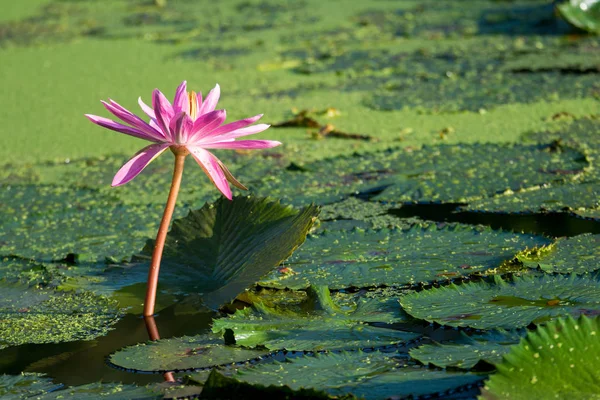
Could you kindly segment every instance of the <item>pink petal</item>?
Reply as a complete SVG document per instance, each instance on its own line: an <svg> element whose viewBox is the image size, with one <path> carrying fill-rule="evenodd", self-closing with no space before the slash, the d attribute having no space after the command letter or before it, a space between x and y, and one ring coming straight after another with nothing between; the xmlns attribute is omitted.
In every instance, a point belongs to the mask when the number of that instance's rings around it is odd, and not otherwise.
<svg viewBox="0 0 600 400"><path fill-rule="evenodd" d="M171 145L168 143L155 143L144 148L137 153L118 171L113 180L112 186L120 186L130 181L134 178L152 161L168 148Z"/></svg>
<svg viewBox="0 0 600 400"><path fill-rule="evenodd" d="M271 126L267 124L259 124L240 129L237 129L219 136L218 139L220 140L227 139L231 139L239 137L246 136L262 132Z"/></svg>
<svg viewBox="0 0 600 400"><path fill-rule="evenodd" d="M195 142L200 140L204 137L211 134L214 129L215 129L225 121L226 117L226 110L215 110L217 111L212 111L197 118L190 133L188 140L188 144L189 143Z"/></svg>
<svg viewBox="0 0 600 400"><path fill-rule="evenodd" d="M169 126L172 133L173 133L175 142L181 144L186 142L190 131L192 130L194 123L189 115L182 111L178 116L172 119Z"/></svg>
<svg viewBox="0 0 600 400"><path fill-rule="evenodd" d="M205 114L215 110L217 104L220 96L220 85L216 84L215 88L210 91L199 110L199 115Z"/></svg>
<svg viewBox="0 0 600 400"><path fill-rule="evenodd" d="M275 147L281 145L281 142L268 140L243 140L241 141L228 141L212 143L201 144L202 148L209 149L262 149Z"/></svg>
<svg viewBox="0 0 600 400"><path fill-rule="evenodd" d="M218 189L224 196L230 200L232 199L232 194L226 177L219 164L218 160L209 152L199 147L187 145L187 148L195 159Z"/></svg>
<svg viewBox="0 0 600 400"><path fill-rule="evenodd" d="M102 102L106 109L114 115L125 122L155 138L158 140L162 140L165 138L163 133L159 130L156 130L153 128L146 122L139 117L135 115L114 101L110 100L110 104L103 101Z"/></svg>
<svg viewBox="0 0 600 400"><path fill-rule="evenodd" d="M172 107L169 102L163 94L156 88L153 92L153 107L156 118L157 123L165 135L168 140L173 140L173 136L169 129L169 123L174 115Z"/></svg>
<svg viewBox="0 0 600 400"><path fill-rule="evenodd" d="M98 125L108 129L122 133L142 139L152 141L157 141L157 139L153 136L148 135L148 134L137 129L132 127L126 126L111 120L103 117L87 114L84 115L92 122Z"/></svg>
<svg viewBox="0 0 600 400"><path fill-rule="evenodd" d="M143 111L147 115L152 119L156 119L155 114L153 109L147 105L142 101L141 97L138 98L138 103Z"/></svg>
<svg viewBox="0 0 600 400"><path fill-rule="evenodd" d="M189 100L187 92L187 84L185 80L179 86L176 91L173 103L173 108L175 113L181 112L181 111L185 112L189 114Z"/></svg>
<svg viewBox="0 0 600 400"><path fill-rule="evenodd" d="M201 108L203 103L202 98L202 94L201 92L197 92L197 110L199 111Z"/></svg>
<svg viewBox="0 0 600 400"><path fill-rule="evenodd" d="M245 127L259 120L264 114L259 114L259 115L230 123L222 126L212 132L212 135L220 135L228 133Z"/></svg>

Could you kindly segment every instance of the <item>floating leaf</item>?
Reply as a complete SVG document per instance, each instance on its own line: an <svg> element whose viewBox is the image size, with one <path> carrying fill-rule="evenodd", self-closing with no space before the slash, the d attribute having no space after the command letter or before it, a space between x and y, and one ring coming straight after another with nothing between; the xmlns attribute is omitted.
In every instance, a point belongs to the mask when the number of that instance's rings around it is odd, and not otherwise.
<svg viewBox="0 0 600 400"><path fill-rule="evenodd" d="M355 193L377 194L374 199L395 202L430 202L437 201L458 203L503 192L509 189L515 190L555 181L568 181L582 172L587 163L583 154L576 150L565 147L558 148L547 145L530 145L465 144L455 145L426 146L419 150L393 149L348 157L339 157L305 165L305 171L282 171L279 175L267 177L252 188L258 192L283 198L295 204L305 204L309 202L332 203Z"/></svg>
<svg viewBox="0 0 600 400"><path fill-rule="evenodd" d="M241 363L270 355L269 351L248 349L237 346L225 345L222 338L211 335L195 335L154 341L127 347L109 356L109 362L118 367L139 372L160 372L210 368L215 366Z"/></svg>
<svg viewBox="0 0 600 400"><path fill-rule="evenodd" d="M430 394L440 394L459 387L478 383L484 377L468 373L440 371L416 366L402 365L391 355L375 351L367 353L359 352L326 353L296 358L287 358L285 362L277 362L257 365L237 372L233 377L243 382L282 386L286 385L296 390L301 388L323 390L332 395L344 395L349 393L368 399L385 399L391 397L419 396Z"/></svg>
<svg viewBox="0 0 600 400"><path fill-rule="evenodd" d="M328 230L346 230L354 228L370 229L393 228L407 228L416 223L418 218L404 219L388 214L393 205L361 200L355 197L350 197L341 201L323 206L319 218L321 223L316 230L318 232Z"/></svg>
<svg viewBox="0 0 600 400"><path fill-rule="evenodd" d="M452 367L464 369L471 369L482 360L493 365L502 360L502 356L507 353L512 345L519 343L520 338L526 333L524 330L512 331L495 330L480 334L474 334L469 336L462 332L459 340L447 343L440 343L426 344L419 347L411 349L409 353L411 357L426 365L431 364L441 368Z"/></svg>
<svg viewBox="0 0 600 400"><path fill-rule="evenodd" d="M481 398L486 399L510 398L517 399L543 399L547 398L590 399L600 398L600 370L596 367L600 362L600 343L598 336L600 329L600 318L589 318L582 316L577 320L569 317L550 322L527 335L518 346L514 346L511 350L497 366L497 372L486 382Z"/></svg>
<svg viewBox="0 0 600 400"><path fill-rule="evenodd" d="M0 375L0 396L4 399L8 400L28 398L40 395L55 390L60 389L62 385L52 383L52 379L47 377L43 374L31 373L23 373L19 375Z"/></svg>
<svg viewBox="0 0 600 400"><path fill-rule="evenodd" d="M90 340L106 334L122 315L115 302L104 297L94 295L88 292L74 293L64 293L47 290L39 290L20 284L0 283L3 295L0 301L0 347L32 343L54 343L81 340Z"/></svg>
<svg viewBox="0 0 600 400"><path fill-rule="evenodd" d="M569 276L559 275L527 276L517 277L512 281L506 281L495 275L495 283L480 282L457 285L453 284L406 295L399 300L405 311L414 317L443 325L458 327L470 327L480 329L503 328L508 329L526 326L531 323L540 323L555 317L570 315L596 315L600 313L600 276L580 275L573 274Z"/></svg>
<svg viewBox="0 0 600 400"><path fill-rule="evenodd" d="M553 243L540 249L536 249L519 253L516 258L529 268L540 268L546 272L573 273L582 273L591 272L600 269L600 235L584 234L569 238L559 238Z"/></svg>
<svg viewBox="0 0 600 400"><path fill-rule="evenodd" d="M513 257L516 252L525 248L548 244L549 240L542 237L491 230L487 228L475 228L464 225L450 225L442 227L432 225L419 225L403 230L397 229L338 231L325 232L315 236L309 236L307 243L283 265L290 270L286 272L275 271L261 281L260 285L268 287L300 289L313 285L329 285L331 289L388 285L403 285L451 279L498 267L504 261Z"/></svg>
<svg viewBox="0 0 600 400"><path fill-rule="evenodd" d="M573 212L574 215L581 218L593 220L600 221L600 209L596 209L592 210L578 210Z"/></svg>
<svg viewBox="0 0 600 400"><path fill-rule="evenodd" d="M163 394L148 387L143 387L118 383L92 383L84 385L71 387L59 391L47 393L35 398L42 400L60 400L71 397L76 399L89 400L101 399L112 400L129 400L133 399L156 400L163 399Z"/></svg>
<svg viewBox="0 0 600 400"><path fill-rule="evenodd" d="M475 211L509 213L519 213L526 212L530 213L541 212L563 212L569 210L577 210L573 212L586 212L591 209L596 209L600 207L600 182L595 182L583 183L580 182L576 183L570 183L563 185L552 185L541 187L532 188L529 190L514 192L510 191L493 197L475 200L462 209L469 211Z"/></svg>
<svg viewBox="0 0 600 400"><path fill-rule="evenodd" d="M222 198L214 204L207 204L201 210L193 211L185 218L174 221L166 240L161 269L161 281L164 286L194 293L202 293L204 302L208 306L215 309L232 300L291 255L294 250L303 243L307 234L318 214L319 210L317 206L308 206L299 211L266 198L244 197L236 197L231 201ZM150 258L154 246L153 241L149 241L141 255ZM185 282L180 278L186 276Z"/></svg>
<svg viewBox="0 0 600 400"><path fill-rule="evenodd" d="M600 31L600 1L594 0L570 0L556 6L561 15L570 23L576 27L589 32L598 34Z"/></svg>
<svg viewBox="0 0 600 400"><path fill-rule="evenodd" d="M392 297L366 298L360 299L353 309L342 308L332 300L327 287L310 288L309 289L309 298L295 310L288 308L271 308L260 302L254 304L250 307L238 311L230 317L218 319L213 322L213 332L223 334L228 328L233 331L237 344L245 346L262 345L272 350L283 349L301 351L355 349L384 346L406 342L418 338L418 334L389 329L367 326L367 322L391 323L405 321L405 317L401 312L396 299Z"/></svg>

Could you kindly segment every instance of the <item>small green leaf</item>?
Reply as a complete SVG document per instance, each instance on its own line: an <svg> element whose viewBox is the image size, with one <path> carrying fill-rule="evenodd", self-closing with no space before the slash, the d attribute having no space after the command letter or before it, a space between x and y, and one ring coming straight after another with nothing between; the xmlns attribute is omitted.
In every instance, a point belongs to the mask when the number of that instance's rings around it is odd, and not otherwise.
<svg viewBox="0 0 600 400"><path fill-rule="evenodd" d="M404 285L424 282L443 281L499 267L503 261L511 258L521 249L551 243L543 237L512 233L462 225L444 225L424 224L402 230L396 229L337 231L329 231L308 238L307 243L285 263L286 271L275 271L261 281L260 285L267 287L300 289L313 285L327 285L333 289L389 285Z"/></svg>
<svg viewBox="0 0 600 400"><path fill-rule="evenodd" d="M451 342L427 344L414 348L409 351L410 356L424 364L431 364L441 368L452 367L464 369L471 369L482 360L493 365L501 360L503 355L507 353L512 345L517 344L521 337L525 336L526 330L511 331L495 330L480 334L474 334L470 336L461 331L461 339Z"/></svg>
<svg viewBox="0 0 600 400"><path fill-rule="evenodd" d="M223 365L229 365L235 363L240 363L267 356L271 353L264 350L247 349L239 346L228 346L224 345L223 339L213 335L195 335L154 341L127 347L114 353L109 357L109 361L118 367L139 372L162 372L189 369L203 369Z"/></svg>
<svg viewBox="0 0 600 400"><path fill-rule="evenodd" d="M553 243L548 246L537 249L522 252L517 255L518 260L522 262L526 267L533 268L540 268L546 272L571 273L571 272L580 274L594 271L600 269L600 235L583 234L569 238L559 238Z"/></svg>
<svg viewBox="0 0 600 400"><path fill-rule="evenodd" d="M470 327L480 329L502 328L507 329L523 327L531 323L540 323L556 317L570 315L594 315L600 312L600 276L572 274L568 276L560 275L527 276L517 277L512 281L505 281L495 275L495 283L480 282L457 285L453 284L406 295L400 301L405 311L414 317L443 325L458 327Z"/></svg>
<svg viewBox="0 0 600 400"><path fill-rule="evenodd" d="M269 307L260 302L254 303L252 307L240 310L230 317L218 319L213 322L213 332L222 334L229 329L233 330L237 344L245 346L262 345L272 350L283 349L295 351L303 351L357 349L383 346L402 343L419 338L418 334L370 326L366 324L371 322L386 323L405 322L406 318L401 312L396 299L392 297L388 298L381 297L360 299L352 309L342 308L332 300L329 291L326 287L316 288L310 287L309 298L293 310L288 307L284 309Z"/></svg>
<svg viewBox="0 0 600 400"><path fill-rule="evenodd" d="M556 6L562 16L570 23L576 27L589 32L598 34L600 31L600 1L594 0L570 0Z"/></svg>
<svg viewBox="0 0 600 400"><path fill-rule="evenodd" d="M497 365L497 371L486 383L481 395L481 399L490 399L509 398L518 400L523 399L548 399L552 398L571 399L600 399L600 371L597 367L600 363L600 341L597 337L600 333L600 318L588 318L582 315L578 320L568 317L555 320L528 334L519 345L512 347L510 352L504 356L504 360Z"/></svg>

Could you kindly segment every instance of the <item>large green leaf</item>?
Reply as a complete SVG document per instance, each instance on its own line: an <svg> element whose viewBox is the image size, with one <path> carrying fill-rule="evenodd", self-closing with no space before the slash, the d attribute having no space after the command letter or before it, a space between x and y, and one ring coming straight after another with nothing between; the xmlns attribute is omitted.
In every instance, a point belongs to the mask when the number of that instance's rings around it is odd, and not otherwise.
<svg viewBox="0 0 600 400"><path fill-rule="evenodd" d="M538 249L528 250L518 254L516 258L529 268L540 268L546 272L573 273L582 273L591 272L600 269L600 235L584 234L569 238L559 238L553 243L545 247Z"/></svg>
<svg viewBox="0 0 600 400"><path fill-rule="evenodd" d="M255 303L250 307L238 311L230 317L218 319L213 322L213 332L223 334L228 328L233 331L237 344L248 346L262 345L273 350L282 349L301 351L355 349L375 347L401 343L419 338L419 334L368 326L368 322L390 323L407 321L404 315L401 311L395 298L376 297L359 299L354 307L342 307L333 301L327 287L310 287L308 300L293 309L270 307L261 302Z"/></svg>
<svg viewBox="0 0 600 400"><path fill-rule="evenodd" d="M288 358L283 362L275 362L267 364L260 364L250 368L239 370L233 377L243 382L282 386L287 385L293 389L310 388L325 391L333 395L342 395L350 393L368 399L385 399L392 397L420 396L430 394L442 394L449 390L479 382L484 377L468 373L452 372L430 369L413 365L400 364L393 354L374 352L365 353L359 352L326 353L296 358Z"/></svg>
<svg viewBox="0 0 600 400"><path fill-rule="evenodd" d="M453 284L443 287L426 290L404 296L400 300L402 307L413 317L454 327L471 327L479 329L502 328L508 329L526 326L530 323L540 323L555 317L570 315L594 315L600 312L600 276L580 275L573 274L569 276L559 275L527 276L517 277L512 281L505 281L496 275L494 283L480 282L457 285Z"/></svg>
<svg viewBox="0 0 600 400"><path fill-rule="evenodd" d="M237 295L252 285L290 256L295 249L303 243L307 234L318 214L319 208L315 206L308 206L299 211L266 198L246 197L235 197L232 201L222 198L214 204L206 204L201 210L193 211L185 218L174 221L170 232L167 237L163 254L160 282L168 288L190 292L201 293L205 304L211 308L218 308L225 303L232 301ZM149 241L140 256L150 259L153 248L153 241Z"/></svg>
<svg viewBox="0 0 600 400"><path fill-rule="evenodd" d="M600 341L598 337L600 330L600 318L589 318L582 316L577 320L569 317L550 322L527 335L518 346L514 346L511 350L497 366L497 372L486 382L481 398L486 399L508 398L515 399L600 399L600 370L597 366L600 362Z"/></svg>
<svg viewBox="0 0 600 400"><path fill-rule="evenodd" d="M158 372L199 369L204 369L222 365L229 365L235 363L241 363L270 355L267 350L248 349L239 346L225 345L223 339L213 335L200 335L158 340L127 347L112 354L108 359L111 364L118 367L139 372Z"/></svg>
<svg viewBox="0 0 600 400"><path fill-rule="evenodd" d="M580 29L596 34L600 33L600 2L596 0L570 0L556 6L562 16L570 23Z"/></svg>
<svg viewBox="0 0 600 400"><path fill-rule="evenodd" d="M502 360L502 356L508 352L511 346L518 343L521 337L525 336L526 330L511 331L495 330L480 334L474 334L470 336L462 332L459 340L451 342L427 344L414 348L409 351L410 356L424 364L431 364L442 368L451 367L455 367L463 369L471 369L482 360L493 365Z"/></svg>
<svg viewBox="0 0 600 400"><path fill-rule="evenodd" d="M353 193L382 191L375 199L396 202L430 202L434 201L451 202L465 202L471 199L485 197L508 190L515 190L555 181L565 181L582 172L587 163L582 152L566 147L543 145L513 145L476 144L472 145L452 145L426 146L419 150L393 149L348 157L339 157L306 165L303 170L286 170L275 176L268 176L252 188L258 192L279 197L296 204L305 204L309 202L324 204L337 201Z"/></svg>
<svg viewBox="0 0 600 400"><path fill-rule="evenodd" d="M105 399L108 400L129 400L133 399L154 400L164 399L164 397L162 393L149 387L144 387L133 385L129 385L117 383L102 383L98 382L84 385L71 387L57 391L44 394L35 398L41 400L60 400L68 398L87 400Z"/></svg>
<svg viewBox="0 0 600 400"><path fill-rule="evenodd" d="M116 302L88 292L70 293L63 293L50 290L40 290L18 283L12 284L0 281L0 287L2 294L0 301L0 348L28 343L54 343L81 340L90 340L106 334L121 316L121 312L117 307Z"/></svg>
<svg viewBox="0 0 600 400"><path fill-rule="evenodd" d="M542 237L513 233L463 225L439 225L419 225L403 230L399 229L332 231L309 237L308 242L285 263L287 270L283 273L279 270L272 273L260 282L261 286L298 289L314 285L329 285L331 289L387 285L404 285L450 279L498 267L522 249L550 243L548 239Z"/></svg>

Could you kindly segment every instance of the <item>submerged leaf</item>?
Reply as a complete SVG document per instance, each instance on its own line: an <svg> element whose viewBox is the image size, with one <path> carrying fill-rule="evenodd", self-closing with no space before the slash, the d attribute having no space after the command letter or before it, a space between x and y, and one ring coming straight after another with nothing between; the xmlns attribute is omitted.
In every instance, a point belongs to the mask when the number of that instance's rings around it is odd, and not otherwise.
<svg viewBox="0 0 600 400"><path fill-rule="evenodd" d="M309 237L307 243L292 256L284 265L291 270L285 273L276 270L261 281L259 285L267 287L300 289L313 285L327 285L332 289L388 285L405 285L423 282L442 281L492 269L500 266L502 262L513 257L520 250L550 243L547 238L461 225L438 226L431 224L414 226L404 230L399 229L332 231Z"/></svg>
<svg viewBox="0 0 600 400"><path fill-rule="evenodd" d="M497 366L497 372L486 382L481 398L486 399L508 398L515 399L543 399L548 398L581 399L600 399L600 370L597 366L600 362L600 341L598 337L600 330L600 318L589 318L582 316L577 320L569 317L550 322L527 335L518 346L513 346L511 350Z"/></svg>
<svg viewBox="0 0 600 400"><path fill-rule="evenodd" d="M528 276L517 277L512 281L505 281L496 275L494 283L480 282L457 285L453 284L443 287L426 290L404 296L399 300L405 311L414 317L443 325L458 327L470 327L480 329L502 328L507 329L523 327L531 323L540 323L556 317L570 315L600 315L600 276L580 275L573 274L569 276L558 275Z"/></svg>
<svg viewBox="0 0 600 400"><path fill-rule="evenodd" d="M366 324L370 322L387 323L402 322L407 321L394 297L361 298L352 309L342 308L332 300L327 287L311 288L309 290L309 298L295 310L268 307L261 302L255 303L251 307L240 310L230 317L218 319L213 322L213 332L223 334L228 328L233 331L237 344L247 346L262 345L272 350L283 349L295 351L303 351L357 349L383 346L402 343L418 338L420 334L370 326Z"/></svg>
<svg viewBox="0 0 600 400"><path fill-rule="evenodd" d="M530 268L540 268L546 272L571 273L585 273L594 271L600 269L600 235L583 234L574 237L566 238L559 238L553 243L546 247L522 252L517 255L518 260L526 266Z"/></svg>
<svg viewBox="0 0 600 400"><path fill-rule="evenodd" d="M262 350L247 349L239 346L225 345L222 338L212 335L195 335L154 341L127 347L112 354L109 358L110 363L121 368L138 372L159 372L211 368L215 366L228 365L235 363L243 363L247 361L269 356L270 352Z"/></svg>
<svg viewBox="0 0 600 400"><path fill-rule="evenodd" d="M285 362L275 362L267 364L260 364L237 372L233 377L243 382L282 386L287 385L293 389L310 388L325 391L332 395L344 395L349 393L368 399L386 399L392 397L418 396L430 394L440 394L462 386L476 384L484 377L469 373L441 371L412 365L403 365L391 354L387 354L376 351L367 353L359 352L326 353L296 358L287 358Z"/></svg>
<svg viewBox="0 0 600 400"><path fill-rule="evenodd" d="M202 209L190 212L187 217L174 221L166 241L162 260L160 283L168 288L182 290L189 293L202 293L204 303L210 308L217 309L222 305L231 301L239 294L252 285L290 256L295 249L303 243L307 234L318 214L319 208L315 206L307 206L299 211L266 198L246 197L235 197L232 201L222 198L214 204L207 204ZM153 241L149 241L141 255L150 258L154 245Z"/></svg>
<svg viewBox="0 0 600 400"><path fill-rule="evenodd" d="M63 385L52 383L52 379L47 377L43 374L33 373L23 373L19 375L0 375L0 395L2 399L13 400L33 397L52 391L60 389Z"/></svg>

